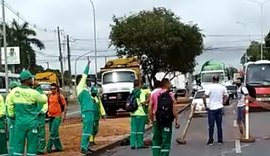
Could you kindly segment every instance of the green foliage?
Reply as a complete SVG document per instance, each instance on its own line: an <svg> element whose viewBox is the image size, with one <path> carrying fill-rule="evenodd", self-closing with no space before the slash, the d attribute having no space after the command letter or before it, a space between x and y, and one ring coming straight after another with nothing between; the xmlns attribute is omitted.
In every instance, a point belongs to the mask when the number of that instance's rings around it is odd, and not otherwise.
<svg viewBox="0 0 270 156"><path fill-rule="evenodd" d="M192 72L196 64L195 57L202 53L203 45L203 36L200 32L200 30L196 24L186 24L181 22L179 17L178 17L171 11L164 8L155 8L151 11L142 11L136 14L117 18L118 17L113 17L114 24L111 26L110 41L111 46L115 46L119 57L128 56L137 56L139 59L143 69L144 74L148 75L151 80L155 79L156 72L171 72L178 71L182 73Z"/></svg>
<svg viewBox="0 0 270 156"><path fill-rule="evenodd" d="M261 43L256 41L252 41L246 52L247 52L247 61L256 61L261 59ZM265 38L265 44L262 46L264 47L263 50L263 59L270 60L270 31ZM241 64L244 64L245 62L245 56L246 58L245 53L241 58L240 60Z"/></svg>
<svg viewBox="0 0 270 156"><path fill-rule="evenodd" d="M233 77L234 75L235 72L236 74L238 71L238 69L234 67L227 67L226 70L227 75L230 81Z"/></svg>
<svg viewBox="0 0 270 156"><path fill-rule="evenodd" d="M20 59L21 63L20 65L16 65L15 68L16 72L19 72L24 69L28 69L32 72L35 73L40 70L41 70L40 66L36 66L36 55L34 50L32 46L35 46L40 49L40 50L45 48L44 44L39 40L35 38L36 34L36 32L30 28L28 23L24 23L20 26L14 19L13 21L9 26L8 24L6 30L7 34L7 42L8 46L19 46L20 48ZM3 45L3 41L1 40L2 45Z"/></svg>

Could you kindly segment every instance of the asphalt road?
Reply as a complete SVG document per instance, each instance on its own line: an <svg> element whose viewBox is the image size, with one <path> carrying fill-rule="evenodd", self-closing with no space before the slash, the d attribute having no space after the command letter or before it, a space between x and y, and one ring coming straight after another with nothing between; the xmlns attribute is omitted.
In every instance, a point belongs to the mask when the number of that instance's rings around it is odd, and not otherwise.
<svg viewBox="0 0 270 156"><path fill-rule="evenodd" d="M239 134L238 129L235 124L235 118L236 120L235 111L235 101L233 101L231 105L226 107L225 110L223 121L224 145L220 146L221 145L214 144L214 146L205 146L208 138L208 134L207 117L198 117L193 119L189 130L186 139L188 145L179 145L175 143L175 138L180 137L188 117L189 111L188 111L180 117L182 127L178 130L174 130L172 143L171 156L179 156L177 155L186 156L250 156L270 156L270 150L270 112L261 112L251 113L250 117L251 135L256 138L256 142L247 144L239 143ZM127 145L122 147L118 147L103 155L106 156L151 156L151 148L143 150L131 150ZM146 137L152 137L147 135Z"/></svg>

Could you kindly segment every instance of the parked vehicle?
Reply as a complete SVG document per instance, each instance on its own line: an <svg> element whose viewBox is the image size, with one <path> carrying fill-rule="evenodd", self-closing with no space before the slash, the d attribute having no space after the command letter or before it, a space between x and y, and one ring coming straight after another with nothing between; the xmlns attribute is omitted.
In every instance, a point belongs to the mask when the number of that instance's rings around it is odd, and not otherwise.
<svg viewBox="0 0 270 156"><path fill-rule="evenodd" d="M193 105L197 104L196 105L195 112L193 113L198 114L203 114L207 113L205 106L203 103L203 97L205 93L205 90L200 90L196 92L192 99L193 99L192 104ZM207 107L209 103L209 98L206 99L207 103Z"/></svg>
<svg viewBox="0 0 270 156"><path fill-rule="evenodd" d="M235 85L228 85L226 86L228 93L229 97L233 99L236 98L237 98L237 86Z"/></svg>
<svg viewBox="0 0 270 156"><path fill-rule="evenodd" d="M202 65L201 72L200 82L202 87L205 89L207 88L207 86L212 84L212 80L213 76L219 76L221 85L225 85L227 83L228 79L225 68L225 64L222 62L214 60L209 60Z"/></svg>
<svg viewBox="0 0 270 156"><path fill-rule="evenodd" d="M187 91L186 89L176 89L175 92L175 98L177 99L179 97L186 97Z"/></svg>
<svg viewBox="0 0 270 156"><path fill-rule="evenodd" d="M10 85L8 84L6 84L5 81L5 73L1 72L0 73L0 94L4 97L6 97L7 93L6 92L6 85ZM8 76L8 80L9 82L14 81L18 81L19 83L19 74L17 74L9 73Z"/></svg>
<svg viewBox="0 0 270 156"><path fill-rule="evenodd" d="M245 75L244 76L244 82L247 87L251 89L251 88L255 88L254 93L250 91L250 95L254 95L257 101L265 102L270 104L270 61L266 60L261 60L259 61L253 62L249 62L245 65L244 70ZM260 107L258 104L250 102L252 103L249 104L250 108L256 108Z"/></svg>
<svg viewBox="0 0 270 156"><path fill-rule="evenodd" d="M106 63L104 68L101 68L101 73L102 96L102 100L104 107L106 111L109 116L114 116L117 114L117 110L121 108L125 110L126 104L127 99L133 89L133 83L135 79L139 80L141 83L141 73L140 66L137 59L135 58L118 58L120 59L111 60Z"/></svg>

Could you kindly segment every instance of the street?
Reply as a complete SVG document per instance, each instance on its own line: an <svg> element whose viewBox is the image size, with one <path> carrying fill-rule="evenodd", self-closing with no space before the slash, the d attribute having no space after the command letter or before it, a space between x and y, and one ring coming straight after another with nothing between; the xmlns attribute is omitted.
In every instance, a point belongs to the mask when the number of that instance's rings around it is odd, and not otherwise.
<svg viewBox="0 0 270 156"><path fill-rule="evenodd" d="M197 117L192 120L191 125L186 138L187 145L179 145L175 143L175 138L181 136L184 127L188 117L189 111L180 117L181 127L179 130L174 130L172 143L171 156L181 155L182 156L193 156L197 155L204 156L233 156L238 155L249 156L253 156L258 154L261 156L268 156L270 152L270 140L268 140L268 136L270 136L270 127L269 112L255 112L250 114L251 135L255 137L256 141L255 143L245 144L239 143L239 132L236 126L235 117L235 111L236 104L234 100L230 106L225 107L225 110L223 124L224 145L220 146L216 144L213 146L205 146L208 138L208 134L207 117ZM128 152L130 156L140 156L144 155L151 156L151 148L143 150L132 150L127 146L125 147L119 147L115 149L104 155L111 156L126 156Z"/></svg>

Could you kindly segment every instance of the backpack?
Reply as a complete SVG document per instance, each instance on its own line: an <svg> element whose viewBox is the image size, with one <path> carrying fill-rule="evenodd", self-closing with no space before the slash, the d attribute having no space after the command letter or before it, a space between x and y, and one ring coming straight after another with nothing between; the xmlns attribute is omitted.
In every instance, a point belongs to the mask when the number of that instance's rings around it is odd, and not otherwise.
<svg viewBox="0 0 270 156"><path fill-rule="evenodd" d="M165 91L167 92L161 93L158 97L158 102L156 114L156 120L159 125L164 126L169 126L174 121L173 108L173 101L170 94L170 91Z"/></svg>
<svg viewBox="0 0 270 156"><path fill-rule="evenodd" d="M60 104L61 108L61 112L64 112L65 110L65 106L62 102L61 98L61 94L59 94L58 97L58 103ZM51 94L49 94L48 97L48 104L49 106L49 101Z"/></svg>
<svg viewBox="0 0 270 156"><path fill-rule="evenodd" d="M135 112L138 108L138 104L137 100L134 96L134 94L130 94L127 100L126 105L126 111L129 112Z"/></svg>

